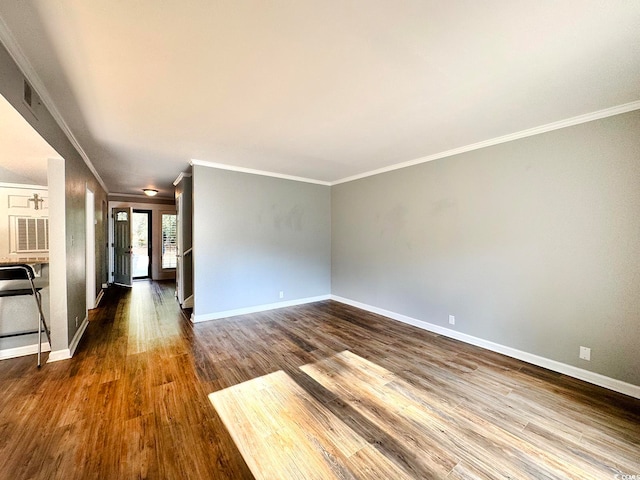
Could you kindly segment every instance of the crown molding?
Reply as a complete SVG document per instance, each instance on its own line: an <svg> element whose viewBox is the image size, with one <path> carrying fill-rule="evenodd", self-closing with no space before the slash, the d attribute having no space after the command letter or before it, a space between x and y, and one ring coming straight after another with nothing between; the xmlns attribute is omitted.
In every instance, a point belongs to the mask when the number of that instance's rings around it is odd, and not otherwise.
<svg viewBox="0 0 640 480"><path fill-rule="evenodd" d="M235 166L193 159L192 159L189 165L196 166L201 166L244 173L271 177L295 181L316 184L326 186L331 186L330 182L313 179L266 171Z"/></svg>
<svg viewBox="0 0 640 480"><path fill-rule="evenodd" d="M640 109L640 101L636 101L589 113L577 116L525 130L468 145L408 161L399 163L378 169L351 176L331 182L331 186L349 182L368 177L448 157L487 147L560 129Z"/></svg>
<svg viewBox="0 0 640 480"><path fill-rule="evenodd" d="M487 140L407 161L354 175L330 182L247 168L193 159L190 164L241 172L330 186L346 183L368 177L460 154L532 136L601 119L633 111L640 110L640 100L639 100L558 121Z"/></svg>
<svg viewBox="0 0 640 480"><path fill-rule="evenodd" d="M72 145L79 154L89 169L103 188L105 192L109 192L107 187L82 147L63 118L52 99L48 91L33 67L22 50L15 38L1 16L0 17L0 41L16 64L23 75L29 83Z"/></svg>
<svg viewBox="0 0 640 480"><path fill-rule="evenodd" d="M188 178L192 176L192 174L188 172L181 172L173 183L174 186L176 186L181 182L183 178Z"/></svg>

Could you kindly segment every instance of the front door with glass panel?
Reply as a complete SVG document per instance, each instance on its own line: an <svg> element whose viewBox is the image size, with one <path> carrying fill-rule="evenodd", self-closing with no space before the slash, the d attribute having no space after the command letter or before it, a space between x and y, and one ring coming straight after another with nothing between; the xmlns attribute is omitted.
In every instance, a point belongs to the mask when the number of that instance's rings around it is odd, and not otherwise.
<svg viewBox="0 0 640 480"><path fill-rule="evenodd" d="M114 283L127 286L132 286L132 251L131 228L132 208L116 208L113 210L114 230Z"/></svg>

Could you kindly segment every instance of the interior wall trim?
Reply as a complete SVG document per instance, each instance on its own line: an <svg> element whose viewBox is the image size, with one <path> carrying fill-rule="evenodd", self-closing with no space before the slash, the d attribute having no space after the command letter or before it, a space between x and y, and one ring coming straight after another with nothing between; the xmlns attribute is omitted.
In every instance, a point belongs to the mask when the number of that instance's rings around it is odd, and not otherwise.
<svg viewBox="0 0 640 480"><path fill-rule="evenodd" d="M174 179L173 185L176 186L181 182L183 178L188 178L192 177L192 174L188 172L181 172L175 180Z"/></svg>
<svg viewBox="0 0 640 480"><path fill-rule="evenodd" d="M328 294L326 295L316 296L269 304L266 304L243 308L218 312L195 315L193 312L191 316L191 321L195 323L231 317L235 316L261 312L281 308L328 300L332 297Z"/></svg>
<svg viewBox="0 0 640 480"><path fill-rule="evenodd" d="M69 348L65 349L53 351L51 351L49 355L46 363L51 363L63 360L71 359L72 356Z"/></svg>
<svg viewBox="0 0 640 480"><path fill-rule="evenodd" d="M419 328L473 345L551 370L599 386L640 399L640 386L632 384L560 362L526 352L476 337L387 310L335 295L331 295L332 300L384 316L397 321L415 326Z"/></svg>
<svg viewBox="0 0 640 480"><path fill-rule="evenodd" d="M0 360L15 358L28 355L37 354L37 342L35 344L5 349L0 350ZM46 352L50 351L50 346L48 342L43 342L41 351Z"/></svg>
<svg viewBox="0 0 640 480"><path fill-rule="evenodd" d="M104 296L105 292L105 289L104 284L96 297L96 299L95 304L93 308L98 308L101 301Z"/></svg>
<svg viewBox="0 0 640 480"><path fill-rule="evenodd" d="M75 334L69 346L70 356L73 356L88 325L88 314L83 320Z"/></svg>
<svg viewBox="0 0 640 480"><path fill-rule="evenodd" d="M29 61L1 16L0 19L0 43L2 43L26 79L37 94L56 122L102 187L106 193L109 191L105 184L92 163L88 155L84 150L57 108L44 84Z"/></svg>
<svg viewBox="0 0 640 480"><path fill-rule="evenodd" d="M492 146L573 126L633 111L640 110L640 100L631 102L577 116L486 140L426 156L358 174L333 181L324 181L247 168L195 159L190 160L190 164L241 172L329 186L333 186L400 169Z"/></svg>
<svg viewBox="0 0 640 480"><path fill-rule="evenodd" d="M640 110L640 101L636 101L589 113L509 134L426 156L355 175L331 182L332 186L357 180L368 177L452 156L491 146L500 144L584 123L637 110Z"/></svg>
<svg viewBox="0 0 640 480"><path fill-rule="evenodd" d="M191 167L195 165L232 171L257 175L272 177L283 179L326 186L331 186L331 182L323 181L309 178L301 177L278 173L254 169L206 161L193 159L190 162Z"/></svg>

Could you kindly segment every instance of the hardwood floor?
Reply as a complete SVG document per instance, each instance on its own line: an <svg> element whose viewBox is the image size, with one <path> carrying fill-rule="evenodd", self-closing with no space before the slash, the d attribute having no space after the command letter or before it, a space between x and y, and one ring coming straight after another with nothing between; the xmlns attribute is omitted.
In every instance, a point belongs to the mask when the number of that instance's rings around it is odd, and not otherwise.
<svg viewBox="0 0 640 480"><path fill-rule="evenodd" d="M192 325L176 305L171 283L138 282L132 290L110 288L100 308L92 312L90 324L73 359L45 365L38 371L31 357L0 361L0 479L272 478L615 478L615 474L640 475L640 401L549 371L334 302L325 302Z"/></svg>

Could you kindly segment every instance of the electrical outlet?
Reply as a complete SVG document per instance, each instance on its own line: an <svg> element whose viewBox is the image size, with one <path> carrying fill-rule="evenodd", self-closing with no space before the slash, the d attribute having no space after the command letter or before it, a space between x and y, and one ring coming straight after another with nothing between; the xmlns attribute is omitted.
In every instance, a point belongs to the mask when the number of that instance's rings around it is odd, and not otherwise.
<svg viewBox="0 0 640 480"><path fill-rule="evenodd" d="M455 316L453 315L449 315L449 324L454 325L455 325Z"/></svg>
<svg viewBox="0 0 640 480"><path fill-rule="evenodd" d="M579 358L588 361L590 361L591 352L591 348L582 346L580 346Z"/></svg>
<svg viewBox="0 0 640 480"><path fill-rule="evenodd" d="M284 293L285 292L281 291L279 293L279 298L282 299L284 298Z"/></svg>
<svg viewBox="0 0 640 480"><path fill-rule="evenodd" d="M75 319L75 326L77 329L78 325L78 316L76 316Z"/></svg>

